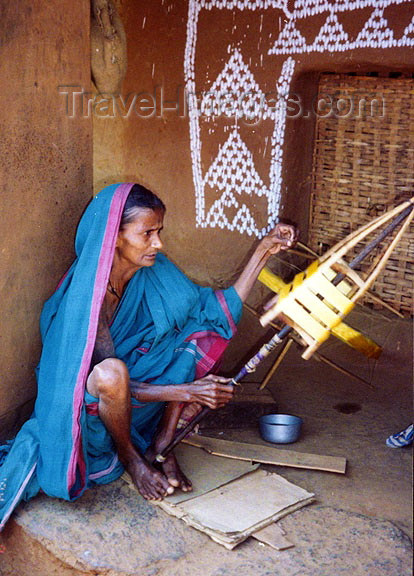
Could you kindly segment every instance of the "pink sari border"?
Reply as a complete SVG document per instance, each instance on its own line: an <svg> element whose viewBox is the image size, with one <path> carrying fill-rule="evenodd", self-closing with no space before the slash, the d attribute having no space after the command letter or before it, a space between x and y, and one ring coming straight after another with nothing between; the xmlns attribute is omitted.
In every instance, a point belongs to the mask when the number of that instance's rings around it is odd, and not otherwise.
<svg viewBox="0 0 414 576"><path fill-rule="evenodd" d="M208 352L203 351L203 355L204 354L197 364L196 367L196 377L197 379L202 377L213 371L213 370L220 360L229 343L229 341L219 336L217 336L209 348Z"/></svg>
<svg viewBox="0 0 414 576"><path fill-rule="evenodd" d="M95 480L99 478L103 477L112 472L116 466L119 460L117 454L115 454L113 459L109 467L101 471L91 474L88 475L89 480Z"/></svg>
<svg viewBox="0 0 414 576"><path fill-rule="evenodd" d="M86 481L86 467L83 456L80 419L86 381L95 342L100 309L104 298L114 253L117 235L124 206L129 193L134 183L125 183L118 186L112 199L95 279L87 340L74 392L72 428L72 450L67 473L67 484L69 493L76 480L76 472L78 465L81 476L81 485L84 486Z"/></svg>
<svg viewBox="0 0 414 576"><path fill-rule="evenodd" d="M222 337L213 331L201 331L191 334L185 341L196 341L197 351L201 358L197 361L195 377L198 379L208 374L217 364L221 358L230 341Z"/></svg>
<svg viewBox="0 0 414 576"><path fill-rule="evenodd" d="M26 487L33 475L37 466L37 463L35 463L30 470L20 487L3 518L2 522L0 524L0 530L1 532L7 522L13 511L17 505Z"/></svg>
<svg viewBox="0 0 414 576"><path fill-rule="evenodd" d="M56 291L60 288L68 274L69 270L69 268L63 275L59 281L56 287L55 291Z"/></svg>

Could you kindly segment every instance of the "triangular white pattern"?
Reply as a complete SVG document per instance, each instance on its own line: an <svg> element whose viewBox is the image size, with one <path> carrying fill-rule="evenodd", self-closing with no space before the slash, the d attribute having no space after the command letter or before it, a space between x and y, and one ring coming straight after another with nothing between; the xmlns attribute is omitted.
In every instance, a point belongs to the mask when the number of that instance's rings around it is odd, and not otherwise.
<svg viewBox="0 0 414 576"><path fill-rule="evenodd" d="M248 235L254 234L259 235L260 233L257 227L248 207L244 204L239 208L239 204L232 193L226 190L219 199L215 201L206 216L206 224L211 227L216 227L229 229L231 232L235 229L242 233L246 231ZM226 214L226 209L231 207L238 208L236 215L231 219Z"/></svg>
<svg viewBox="0 0 414 576"><path fill-rule="evenodd" d="M237 188L238 193L246 193L250 195L254 194L261 196L268 192L254 165L253 158L251 153L241 138L237 128L234 128L226 142L221 146L217 155L204 177L204 183L220 190L233 189Z"/></svg>
<svg viewBox="0 0 414 576"><path fill-rule="evenodd" d="M266 103L266 97L260 88L249 68L243 60L240 51L236 48L232 53L229 59L220 73L208 91L204 96L202 101L201 108L202 114L208 117L223 116L242 118L255 118L259 117L264 118L269 117L273 114Z"/></svg>
<svg viewBox="0 0 414 576"><path fill-rule="evenodd" d="M295 20L289 20L287 25L283 29L273 47L269 50L268 54L283 54L305 50L306 46L306 41L295 25Z"/></svg>
<svg viewBox="0 0 414 576"><path fill-rule="evenodd" d="M341 0L331 3L322 1L309 3L305 0L297 0L292 17L273 46L268 53L272 55L283 54L296 54L327 51L338 52L362 48L373 48L380 49L391 48L395 46L414 46L414 24L410 23L407 27L402 38L398 41L393 38L393 31L389 28L388 23L383 14L385 8L390 5L407 3L407 0ZM338 14L360 9L366 7L371 7L375 8L370 17L356 39L351 42L337 18ZM300 19L319 14L328 10L330 15L312 45L307 45L295 26Z"/></svg>
<svg viewBox="0 0 414 576"><path fill-rule="evenodd" d="M313 44L308 50L323 52L328 50L333 51L340 49L340 46L347 47L349 39L342 26L339 22L336 14L331 13L315 39Z"/></svg>
<svg viewBox="0 0 414 576"><path fill-rule="evenodd" d="M249 209L243 204L241 208L238 211L236 215L233 220L232 225L233 227L238 229L242 232L246 231L249 235L253 234L258 234L258 230L255 223L254 219L251 214Z"/></svg>
<svg viewBox="0 0 414 576"><path fill-rule="evenodd" d="M238 210L239 204L234 195L232 191L226 190L221 196L221 197L214 202L206 216L206 224L213 227L217 226L221 228L229 228L231 224L225 213L225 209L233 207Z"/></svg>
<svg viewBox="0 0 414 576"><path fill-rule="evenodd" d="M196 226L217 226L261 237L277 219L279 210L283 182L282 177L284 142L286 126L288 97L295 64L294 58L287 58L283 63L282 73L276 83L277 98L270 108L252 73L254 68L245 64L240 51L236 49L223 64L223 69L209 91L226 94L227 116L233 116L235 129L220 150L206 173L203 169L201 155L203 147L202 116L198 95L204 90L203 96L208 95L208 79L196 74L196 52L201 44L197 42L199 18L203 10L263 11L272 8L279 8L273 20L286 23L281 32L277 31L274 37L279 36L268 54L307 54L317 50L325 52L342 52L357 49L379 49L414 45L414 19L406 28L402 37L397 42L384 16L384 9L389 6L410 5L414 0L188 0L187 38L184 59L184 74L188 96L188 108L191 156L196 197ZM269 183L265 186L255 167L253 157L237 131L237 125L244 116L252 117L249 110L244 109L239 97L245 90L255 94L249 101L253 104L260 102L262 112L265 105L274 124L272 136L265 138L264 158L270 140L270 169L267 175ZM361 8L372 8L370 17L356 39L350 41L340 23L340 14L355 11L361 18ZM305 39L297 28L301 19L321 15L327 19L315 42L308 46ZM267 227L258 230L248 207L254 203L257 196L264 196L267 201ZM224 111L213 107L207 121ZM239 109L231 109L233 94L238 102ZM265 15L260 13L260 33ZM210 198L206 209L206 194L208 189ZM262 55L259 51L261 67L263 72ZM224 122L224 134L229 126ZM284 11L285 16L280 17L280 10ZM251 196L243 199L244 192ZM211 102L204 100L205 107ZM261 112L260 118L267 117Z"/></svg>
<svg viewBox="0 0 414 576"><path fill-rule="evenodd" d="M413 18L408 26L405 28L403 36L398 41L398 46L410 46L414 45L414 15Z"/></svg>
<svg viewBox="0 0 414 576"><path fill-rule="evenodd" d="M393 36L393 32L389 29L387 21L383 15L383 11L377 8L373 12L371 16L358 36L355 43L359 47L363 47L384 48L393 46L395 43Z"/></svg>

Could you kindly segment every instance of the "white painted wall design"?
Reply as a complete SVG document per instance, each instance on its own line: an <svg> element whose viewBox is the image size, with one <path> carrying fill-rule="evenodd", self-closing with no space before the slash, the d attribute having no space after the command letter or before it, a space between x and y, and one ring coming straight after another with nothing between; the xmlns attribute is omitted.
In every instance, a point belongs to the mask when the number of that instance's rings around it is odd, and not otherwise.
<svg viewBox="0 0 414 576"><path fill-rule="evenodd" d="M271 228L277 220L281 201L283 153L287 112L286 106L296 62L294 56L314 52L342 52L357 49L381 49L414 46L414 17L400 38L395 38L384 15L384 9L391 5L410 3L410 0L296 0L293 5L286 0L189 0L189 5L184 69L188 104L191 153L196 202L196 226L227 229L261 237ZM279 76L274 79L276 102L270 107L263 90L256 79L246 56L238 45L229 44L221 71L212 82L197 75L196 60L199 16L212 9L217 10L257 12L269 15L271 9L283 14L283 25L276 42L259 58L275 56L282 60ZM249 149L242 136L242 124L263 133L263 149L267 149L270 140L270 167L267 174L260 174L255 163L255 151ZM372 12L355 38L349 38L339 21L338 14L371 7ZM223 142L209 166L202 167L203 138L205 138L206 126L210 126L208 134L222 130ZM326 12L327 17L315 39L309 45L297 27L297 21ZM267 207L266 223L261 225L254 219L253 208L258 198L265 199ZM263 120L272 122L273 127L270 132L264 127ZM281 26L282 18L275 16L275 21ZM227 123L217 122L217 118L224 118Z"/></svg>

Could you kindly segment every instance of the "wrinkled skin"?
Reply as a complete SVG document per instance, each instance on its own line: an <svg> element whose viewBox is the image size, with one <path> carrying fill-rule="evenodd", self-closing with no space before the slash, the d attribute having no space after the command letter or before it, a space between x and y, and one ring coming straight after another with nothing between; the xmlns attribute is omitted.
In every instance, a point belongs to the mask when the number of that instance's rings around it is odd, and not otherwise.
<svg viewBox="0 0 414 576"><path fill-rule="evenodd" d="M157 253L163 246L160 235L163 227L164 211L137 208L133 220L119 232L110 277L110 282L100 314L93 360L93 367L87 382L87 391L98 399L99 415L113 439L117 449L119 458L131 476L135 485L143 497L149 500L160 500L178 488L184 491L192 490L191 481L185 477L173 453L169 454L164 462L157 468L150 464L156 454L160 453L174 437L183 406L194 403L214 409L224 407L233 398L233 389L228 378L211 374L192 382L173 385L159 386L130 380L126 365L116 357L109 329L109 324L121 296L129 280L140 267L153 265ZM270 256L293 246L297 237L297 230L288 224L278 224L272 232L261 240L245 268L234 286L242 301L246 299L258 275ZM145 455L139 453L133 445L130 436L131 410L131 395L141 402L159 401L168 403L153 444Z"/></svg>

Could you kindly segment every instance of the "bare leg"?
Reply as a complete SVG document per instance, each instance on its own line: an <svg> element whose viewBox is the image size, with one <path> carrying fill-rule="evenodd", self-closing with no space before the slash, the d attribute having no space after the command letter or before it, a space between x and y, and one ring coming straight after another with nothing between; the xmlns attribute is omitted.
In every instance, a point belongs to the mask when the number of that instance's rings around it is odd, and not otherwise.
<svg viewBox="0 0 414 576"><path fill-rule="evenodd" d="M132 478L134 483L143 497L149 500L158 500L171 493L175 490L165 476L150 465L137 451L133 445L130 437L131 405L128 370L122 361L112 358L108 358L95 366L87 381L87 388L88 392L99 399L99 415L113 439L118 453L118 457Z"/></svg>
<svg viewBox="0 0 414 576"><path fill-rule="evenodd" d="M174 437L179 419L184 406L184 404L179 402L169 402L166 408L156 437L153 445L146 454L147 460L153 460L157 454L161 452L170 442ZM166 458L166 460L160 465L169 482L172 486L181 488L184 492L192 490L192 484L182 471L177 462L175 455L171 452Z"/></svg>

